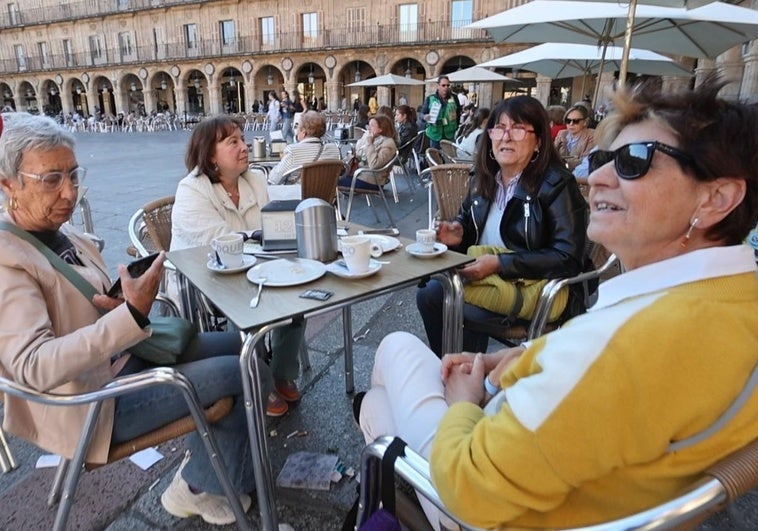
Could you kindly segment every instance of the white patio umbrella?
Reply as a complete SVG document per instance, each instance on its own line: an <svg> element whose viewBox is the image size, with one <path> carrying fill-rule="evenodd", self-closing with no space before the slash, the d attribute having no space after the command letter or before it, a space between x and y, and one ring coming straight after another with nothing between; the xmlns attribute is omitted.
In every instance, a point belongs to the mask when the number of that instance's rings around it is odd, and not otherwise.
<svg viewBox="0 0 758 531"><path fill-rule="evenodd" d="M506 76L500 74L479 66L474 66L445 74L453 83L464 83L469 82L473 83L492 82L520 82L519 80ZM426 79L426 83L437 83L438 77Z"/></svg>
<svg viewBox="0 0 758 531"><path fill-rule="evenodd" d="M394 86L406 86L423 85L424 81L419 80L412 78L391 74L385 74L376 77L348 84L347 86L354 87Z"/></svg>
<svg viewBox="0 0 758 531"><path fill-rule="evenodd" d="M636 47L678 55L693 57L714 57L736 45L758 37L758 11L719 2L712 2L696 9L675 8L640 5L636 6L632 33ZM467 27L487 30L497 42L539 43L544 41L586 44L592 44L602 47L621 43L627 27L628 6L612 2L534 0L526 4L473 23Z"/></svg>
<svg viewBox="0 0 758 531"><path fill-rule="evenodd" d="M510 68L529 70L556 79L598 73L602 51L598 46L566 43L544 43L519 52L500 57L480 64L483 67ZM693 72L666 56L648 50L632 49L630 53L630 71L638 74L692 76ZM606 49L605 63L614 69L618 69L623 51L622 47L610 46Z"/></svg>

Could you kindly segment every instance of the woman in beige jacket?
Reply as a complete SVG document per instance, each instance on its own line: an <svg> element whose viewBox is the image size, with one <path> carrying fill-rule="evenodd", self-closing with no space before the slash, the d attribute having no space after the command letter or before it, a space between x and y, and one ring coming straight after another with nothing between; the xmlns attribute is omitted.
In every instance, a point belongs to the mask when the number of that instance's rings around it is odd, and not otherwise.
<svg viewBox="0 0 758 531"><path fill-rule="evenodd" d="M59 272L35 246L7 230L0 230L0 375L38 390L61 394L76 394L96 390L118 375L132 374L150 367L147 362L128 353L129 348L152 334L148 315L159 286L165 257L161 254L142 276L132 279L122 264L118 269L124 295L114 299L104 294L112 284L99 251L87 238L65 223L70 217L77 201L77 189L87 173L76 161L73 136L49 118L21 113L10 113L3 116L7 123L0 139L0 184L6 205L1 220L27 232L58 255L99 292L89 301L63 274ZM238 358L239 338L236 334L199 334L182 355L176 367L193 383L204 406L224 396L233 396L236 402L230 414L211 427L238 493L251 492L253 486ZM105 463L110 444L126 441L188 414L182 395L171 387L156 387L104 402L86 461L96 463ZM235 521L198 436L194 433L188 440L191 456L186 458L161 500L165 508L177 517L200 515L209 523L227 524ZM71 459L89 406L55 407L30 403L8 395L5 402L4 429L47 450ZM245 511L250 505L249 495L240 495Z"/></svg>
<svg viewBox="0 0 758 531"><path fill-rule="evenodd" d="M359 139L356 145L356 157L361 161L357 169L364 168L377 169L387 165L397 152L397 146L394 140L396 135L394 126L390 118L380 113L370 118L365 135ZM365 181L358 178L355 185L356 189L377 189L388 182L391 169L379 174L370 174L370 181ZM350 187L352 182L352 174L346 174L339 179L338 186L343 187Z"/></svg>
<svg viewBox="0 0 758 531"><path fill-rule="evenodd" d="M555 145L569 170L573 171L589 153L595 145L595 141L594 136L595 130L588 127L589 117L589 110L583 105L577 104L568 109L564 117L564 122L567 128L559 132L555 140Z"/></svg>

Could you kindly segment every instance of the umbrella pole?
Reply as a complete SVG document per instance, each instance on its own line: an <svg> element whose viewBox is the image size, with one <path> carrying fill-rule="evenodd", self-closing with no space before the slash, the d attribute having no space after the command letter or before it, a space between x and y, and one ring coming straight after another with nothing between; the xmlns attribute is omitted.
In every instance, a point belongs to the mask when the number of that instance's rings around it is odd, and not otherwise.
<svg viewBox="0 0 758 531"><path fill-rule="evenodd" d="M626 81L629 57L631 45L635 14L636 10L637 0L630 0L626 25L624 43L622 58L619 75L619 86L625 86Z"/></svg>
<svg viewBox="0 0 758 531"><path fill-rule="evenodd" d="M604 41L602 46L603 46L599 68L597 76L595 89L593 98L592 103L592 107L594 111L597 105L597 101L599 94L600 87L602 75L604 70L606 53L607 51L608 42Z"/></svg>

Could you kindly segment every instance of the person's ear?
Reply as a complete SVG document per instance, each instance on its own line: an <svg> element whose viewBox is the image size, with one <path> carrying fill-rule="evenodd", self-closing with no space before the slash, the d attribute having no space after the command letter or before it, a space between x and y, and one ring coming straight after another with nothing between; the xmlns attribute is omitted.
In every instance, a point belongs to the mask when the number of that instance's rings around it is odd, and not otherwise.
<svg viewBox="0 0 758 531"><path fill-rule="evenodd" d="M707 228L717 224L733 211L745 198L747 185L744 179L733 177L721 177L712 181L702 183L703 188L703 192L700 203L697 209L696 214L699 220L699 228Z"/></svg>

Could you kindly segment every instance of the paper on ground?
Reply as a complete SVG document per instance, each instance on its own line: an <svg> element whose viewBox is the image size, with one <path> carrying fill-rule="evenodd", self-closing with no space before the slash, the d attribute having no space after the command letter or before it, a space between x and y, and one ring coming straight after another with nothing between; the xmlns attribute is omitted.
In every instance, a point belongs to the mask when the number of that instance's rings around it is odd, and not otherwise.
<svg viewBox="0 0 758 531"><path fill-rule="evenodd" d="M146 470L165 457L154 448L148 448L132 455L129 459L143 470Z"/></svg>
<svg viewBox="0 0 758 531"><path fill-rule="evenodd" d="M35 466L36 469L42 468L57 467L59 464L61 459L59 455L48 454L42 455L37 459Z"/></svg>

